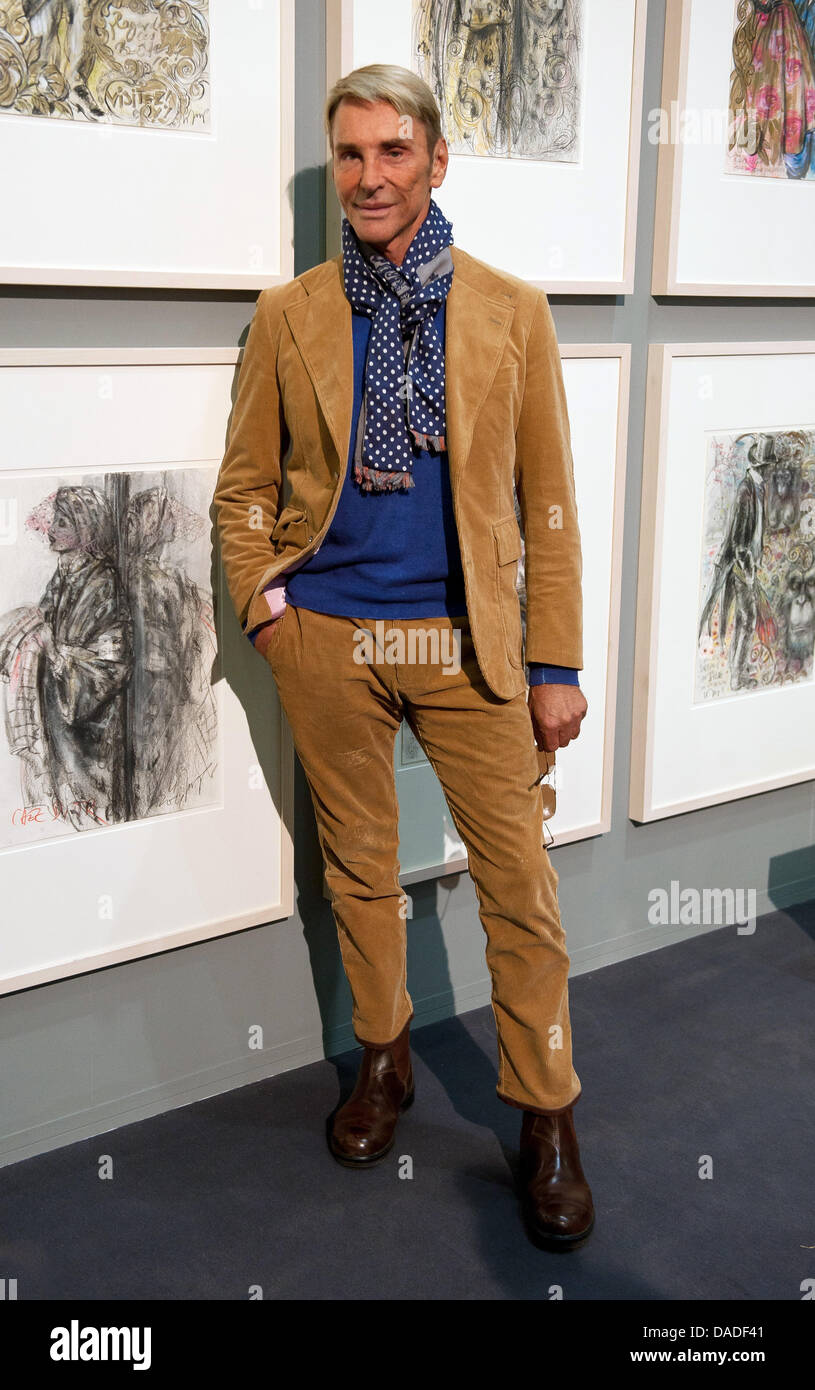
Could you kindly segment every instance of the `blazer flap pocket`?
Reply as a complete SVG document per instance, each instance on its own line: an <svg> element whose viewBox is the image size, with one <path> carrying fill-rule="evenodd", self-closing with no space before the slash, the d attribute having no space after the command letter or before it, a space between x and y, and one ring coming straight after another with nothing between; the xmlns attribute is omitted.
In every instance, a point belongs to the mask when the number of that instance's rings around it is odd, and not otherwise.
<svg viewBox="0 0 815 1390"><path fill-rule="evenodd" d="M520 529L513 513L493 524L493 532L495 537L497 552L497 562L499 566L521 559L522 547Z"/></svg>

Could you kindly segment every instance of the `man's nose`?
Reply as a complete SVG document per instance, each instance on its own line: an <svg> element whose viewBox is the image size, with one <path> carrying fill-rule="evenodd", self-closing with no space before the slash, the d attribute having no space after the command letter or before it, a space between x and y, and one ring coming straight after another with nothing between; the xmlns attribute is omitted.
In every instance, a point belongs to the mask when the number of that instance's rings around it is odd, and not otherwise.
<svg viewBox="0 0 815 1390"><path fill-rule="evenodd" d="M382 181L381 171L378 160L374 155L367 158L363 158L360 176L360 184L362 188L370 190L374 189L380 186Z"/></svg>

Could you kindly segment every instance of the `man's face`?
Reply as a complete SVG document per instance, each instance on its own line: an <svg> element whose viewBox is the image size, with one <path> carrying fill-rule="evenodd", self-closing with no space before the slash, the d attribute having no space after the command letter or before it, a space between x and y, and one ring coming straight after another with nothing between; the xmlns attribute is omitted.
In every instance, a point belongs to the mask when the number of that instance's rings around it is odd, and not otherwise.
<svg viewBox="0 0 815 1390"><path fill-rule="evenodd" d="M358 237L396 264L400 264L429 207L431 189L442 185L449 157L445 141L440 138L431 157L423 124L409 116L400 116L388 102L365 102L343 97L333 118L333 178L342 209Z"/></svg>

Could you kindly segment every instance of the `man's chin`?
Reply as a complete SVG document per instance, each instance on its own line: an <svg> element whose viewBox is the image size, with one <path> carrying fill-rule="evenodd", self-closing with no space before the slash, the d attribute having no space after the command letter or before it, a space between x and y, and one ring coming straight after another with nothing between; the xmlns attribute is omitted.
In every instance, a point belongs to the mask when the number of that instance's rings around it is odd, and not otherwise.
<svg viewBox="0 0 815 1390"><path fill-rule="evenodd" d="M381 219L363 216L351 219L351 224L359 239L373 246L386 246L398 236L400 230L397 224L390 219Z"/></svg>

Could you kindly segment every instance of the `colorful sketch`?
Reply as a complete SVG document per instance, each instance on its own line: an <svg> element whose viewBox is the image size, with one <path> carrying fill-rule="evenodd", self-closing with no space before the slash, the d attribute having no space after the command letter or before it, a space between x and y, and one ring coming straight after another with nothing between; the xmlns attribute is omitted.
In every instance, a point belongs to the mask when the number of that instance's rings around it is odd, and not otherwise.
<svg viewBox="0 0 815 1390"><path fill-rule="evenodd" d="M19 519L0 558L0 668L0 846L54 838L71 832L214 804L221 794L215 784L218 719L212 683L215 635L209 572L211 563L208 510L215 475L210 468L97 474L53 479L28 476L4 479L4 502Z"/></svg>
<svg viewBox="0 0 815 1390"><path fill-rule="evenodd" d="M708 441L694 702L812 680L815 648L815 427L710 436Z"/></svg>
<svg viewBox="0 0 815 1390"><path fill-rule="evenodd" d="M413 0L413 65L437 96L442 118L442 130L452 153L570 162L579 160L579 132L582 100L581 71L584 0Z"/></svg>
<svg viewBox="0 0 815 1390"><path fill-rule="evenodd" d="M815 179L815 0L737 0L732 73L731 77L729 146L727 158L727 172L783 179Z"/></svg>
<svg viewBox="0 0 815 1390"><path fill-rule="evenodd" d="M0 0L0 112L160 128L207 130L210 126L209 41L209 0L62 0Z"/></svg>

